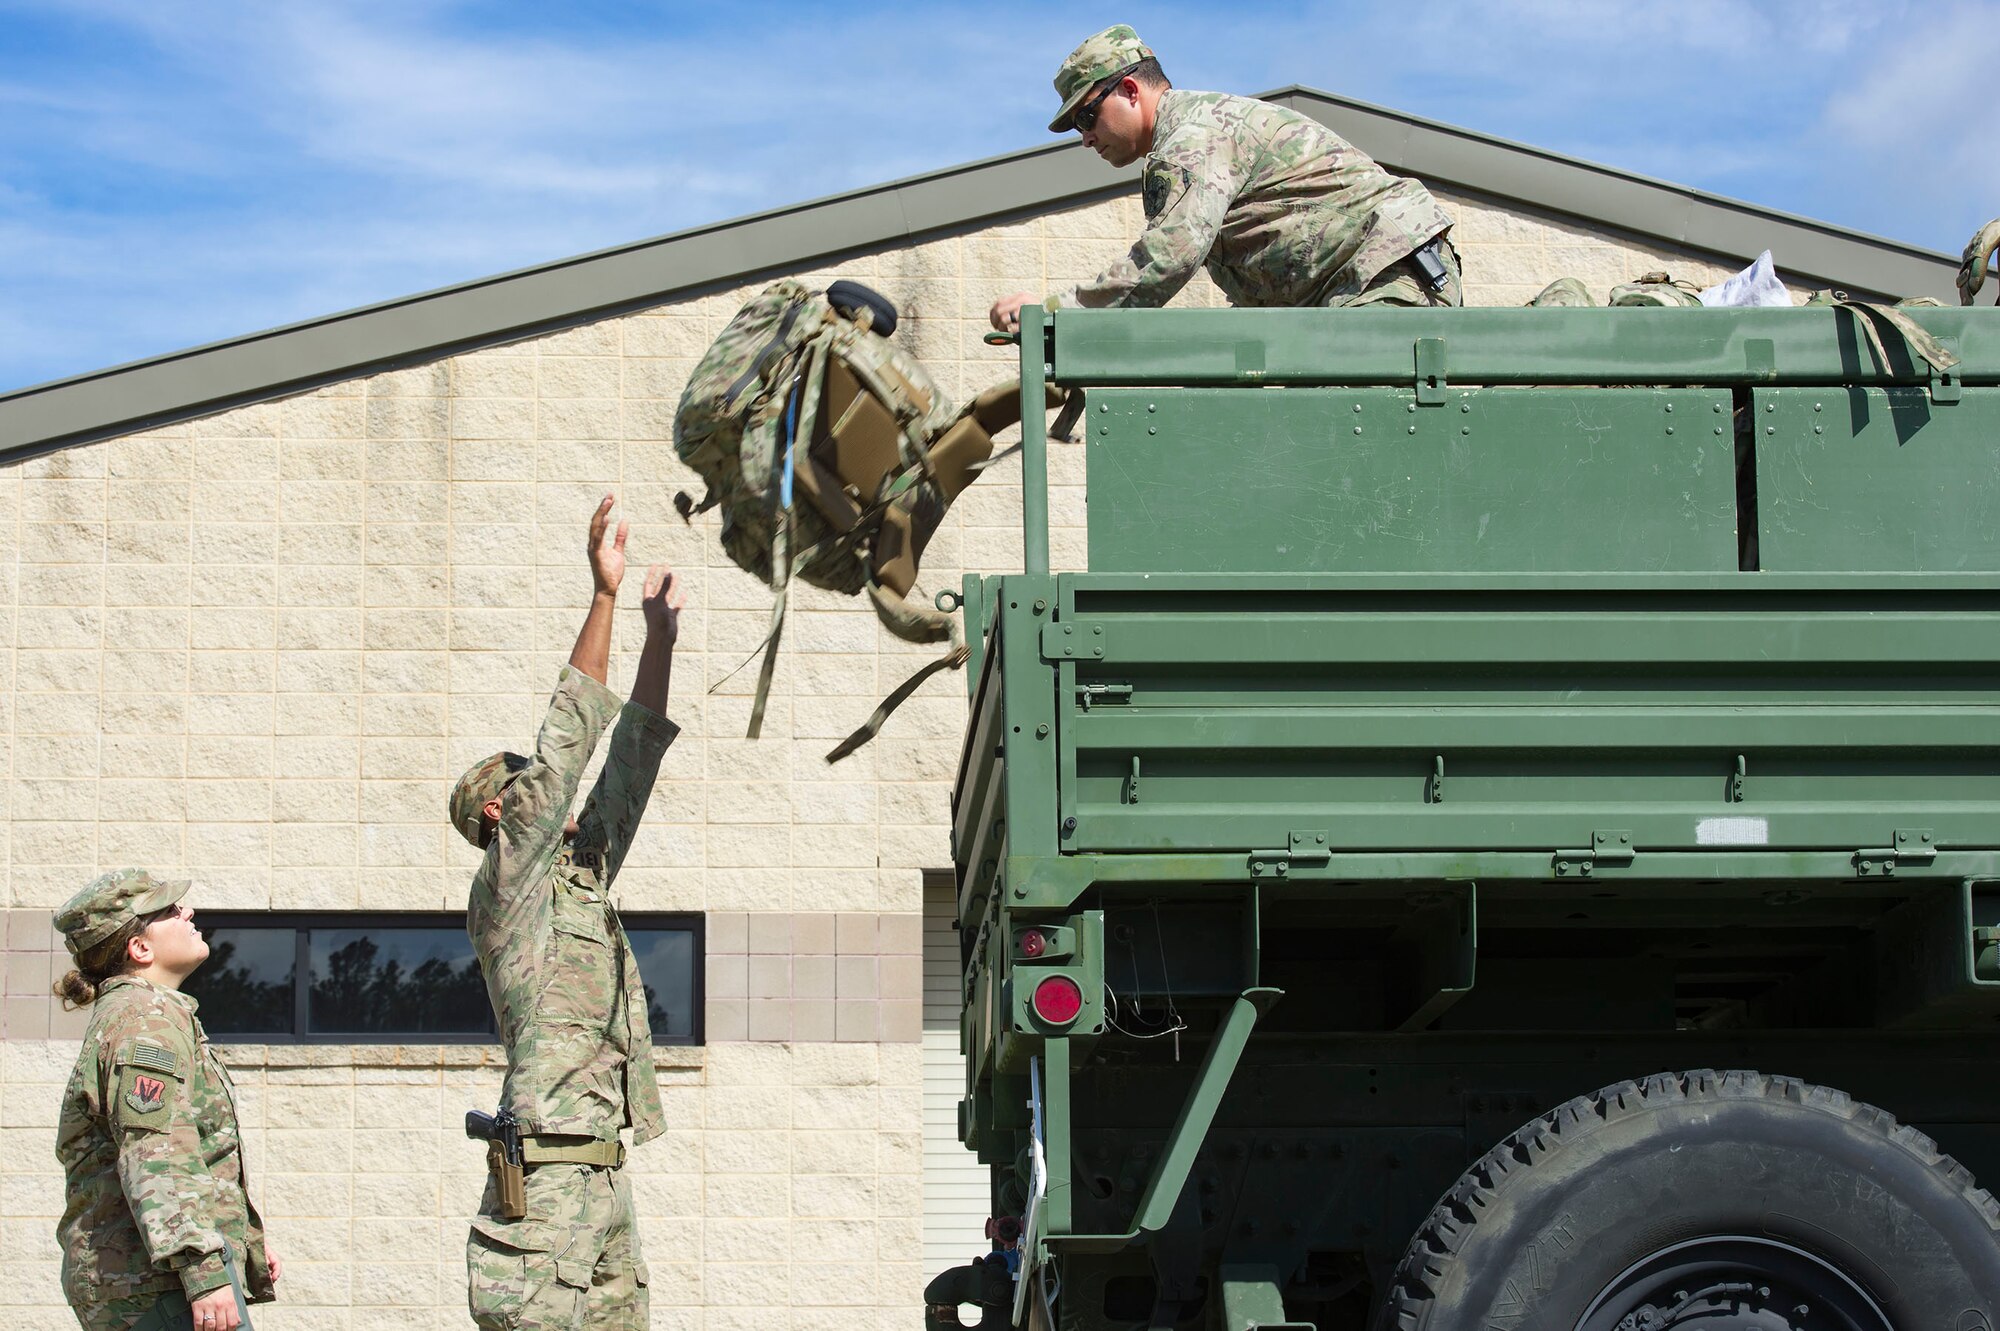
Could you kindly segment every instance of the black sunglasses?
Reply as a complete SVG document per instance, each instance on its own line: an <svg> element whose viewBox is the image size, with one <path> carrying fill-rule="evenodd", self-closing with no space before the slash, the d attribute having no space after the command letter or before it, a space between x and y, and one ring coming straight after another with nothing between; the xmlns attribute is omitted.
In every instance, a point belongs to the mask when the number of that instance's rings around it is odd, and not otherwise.
<svg viewBox="0 0 2000 1331"><path fill-rule="evenodd" d="M1086 132L1094 129L1103 102L1120 86L1125 78L1140 67L1143 61L1129 65L1111 77L1105 86L1072 114L1073 125L1078 129Z"/></svg>

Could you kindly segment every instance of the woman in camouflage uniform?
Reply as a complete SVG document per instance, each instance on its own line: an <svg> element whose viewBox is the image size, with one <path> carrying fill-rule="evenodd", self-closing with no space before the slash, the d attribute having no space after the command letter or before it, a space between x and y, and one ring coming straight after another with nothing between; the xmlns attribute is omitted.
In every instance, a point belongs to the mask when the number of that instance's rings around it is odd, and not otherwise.
<svg viewBox="0 0 2000 1331"><path fill-rule="evenodd" d="M66 1206L59 1227L64 1292L85 1331L143 1331L179 1327L200 1331L235 1331L244 1318L231 1278L236 1275L249 1302L268 1301L280 1270L247 1192L233 1087L180 985L209 955L182 899L189 885L129 869L104 874L79 892L54 918L75 963L54 990L69 1007L91 1007L91 1019L61 1109L57 1155L65 1170Z"/></svg>

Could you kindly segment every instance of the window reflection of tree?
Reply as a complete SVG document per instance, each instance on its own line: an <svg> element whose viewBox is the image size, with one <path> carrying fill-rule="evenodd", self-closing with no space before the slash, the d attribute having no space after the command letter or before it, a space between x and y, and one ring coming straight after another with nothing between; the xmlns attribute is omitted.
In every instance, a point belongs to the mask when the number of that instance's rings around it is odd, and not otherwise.
<svg viewBox="0 0 2000 1331"><path fill-rule="evenodd" d="M669 1011L659 1002L658 991L654 985L647 983L644 987L649 1027L656 1036L674 1033L671 1025Z"/></svg>
<svg viewBox="0 0 2000 1331"><path fill-rule="evenodd" d="M334 949L327 958L323 976L316 966L311 987L312 1026L317 1033L360 1033L442 1031L470 1033L490 1030L490 1012L476 957L467 957L461 965L440 957L428 958L407 970L397 959L378 960L380 947L365 935Z"/></svg>
<svg viewBox="0 0 2000 1331"><path fill-rule="evenodd" d="M293 968L288 966L280 979L261 980L252 965L237 962L238 943L224 935L212 940L209 959L184 986L189 994L199 1000L204 1027L214 1034L283 1033L292 1030Z"/></svg>
<svg viewBox="0 0 2000 1331"><path fill-rule="evenodd" d="M429 1032L492 1037L494 1028L482 977L468 942L457 929L428 924L416 927L312 928L306 976L295 974L299 932L291 927L223 926L210 930L211 957L187 984L187 993L200 1000L203 1023L218 1037L293 1035L295 998L302 977L309 990L309 1031L320 1036L351 1035L387 1039ZM688 931L641 926L630 934L633 961L639 965L648 1021L657 1039L684 1039L690 1036L694 948ZM412 965L406 958L440 952Z"/></svg>

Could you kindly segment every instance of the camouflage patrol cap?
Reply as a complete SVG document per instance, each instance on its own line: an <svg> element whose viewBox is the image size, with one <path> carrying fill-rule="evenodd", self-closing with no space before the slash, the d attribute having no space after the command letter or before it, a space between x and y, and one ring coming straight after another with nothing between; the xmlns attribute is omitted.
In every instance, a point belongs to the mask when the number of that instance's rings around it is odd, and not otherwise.
<svg viewBox="0 0 2000 1331"><path fill-rule="evenodd" d="M190 888L190 881L156 878L144 869L128 868L104 873L83 888L54 916L54 925L64 936L69 951L73 957L108 939L134 920L178 902Z"/></svg>
<svg viewBox="0 0 2000 1331"><path fill-rule="evenodd" d="M512 778L527 767L528 759L516 753L500 751L474 764L459 779L448 798L451 823L469 843L478 847L483 805L499 795Z"/></svg>
<svg viewBox="0 0 2000 1331"><path fill-rule="evenodd" d="M1063 101L1059 114L1049 124L1050 132L1063 133L1072 128L1071 117L1076 108L1099 82L1143 60L1155 57L1155 52L1141 41L1132 27L1121 24L1106 29L1085 40L1065 58L1054 79L1054 88Z"/></svg>

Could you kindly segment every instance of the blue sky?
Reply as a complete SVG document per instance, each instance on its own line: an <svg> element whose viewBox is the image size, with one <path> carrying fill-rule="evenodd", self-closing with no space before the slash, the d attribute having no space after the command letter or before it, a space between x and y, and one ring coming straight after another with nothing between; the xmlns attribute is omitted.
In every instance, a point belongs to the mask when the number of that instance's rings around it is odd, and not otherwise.
<svg viewBox="0 0 2000 1331"><path fill-rule="evenodd" d="M1117 5L876 4L495 3L490 0L0 0L0 391L1045 142L1054 64L1079 38L1113 21L1135 23L1179 86L1247 92L1300 83L1955 254L1980 223L2000 212L2000 162L1988 119L1996 0L1616 3L1576 0Z"/></svg>

